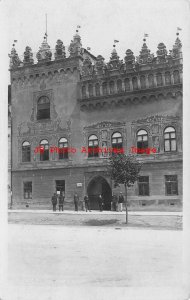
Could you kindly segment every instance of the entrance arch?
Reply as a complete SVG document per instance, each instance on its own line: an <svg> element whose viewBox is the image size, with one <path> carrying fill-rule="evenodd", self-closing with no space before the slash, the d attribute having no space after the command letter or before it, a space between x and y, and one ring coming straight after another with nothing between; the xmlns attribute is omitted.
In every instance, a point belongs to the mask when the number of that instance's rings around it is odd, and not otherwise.
<svg viewBox="0 0 190 300"><path fill-rule="evenodd" d="M103 210L111 210L111 205L112 193L111 188L106 179L101 176L96 176L98 177L94 177L89 183L87 189L87 193L89 198L90 204L90 208L93 210L99 210L98 201L98 195L101 194L102 194L104 199L104 203Z"/></svg>

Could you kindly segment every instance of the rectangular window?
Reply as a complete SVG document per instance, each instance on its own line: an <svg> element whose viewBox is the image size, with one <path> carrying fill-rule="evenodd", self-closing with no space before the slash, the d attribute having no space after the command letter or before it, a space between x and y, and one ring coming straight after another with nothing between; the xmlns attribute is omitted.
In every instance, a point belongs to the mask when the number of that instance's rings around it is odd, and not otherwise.
<svg viewBox="0 0 190 300"><path fill-rule="evenodd" d="M61 191L65 193L65 180L56 180L56 192L60 192Z"/></svg>
<svg viewBox="0 0 190 300"><path fill-rule="evenodd" d="M140 176L138 179L138 186L139 192L139 196L148 196L149 194L149 176Z"/></svg>
<svg viewBox="0 0 190 300"><path fill-rule="evenodd" d="M24 199L32 199L32 182L30 181L28 182L23 182L23 187Z"/></svg>
<svg viewBox="0 0 190 300"><path fill-rule="evenodd" d="M178 186L177 175L165 175L165 185L166 195L178 195Z"/></svg>

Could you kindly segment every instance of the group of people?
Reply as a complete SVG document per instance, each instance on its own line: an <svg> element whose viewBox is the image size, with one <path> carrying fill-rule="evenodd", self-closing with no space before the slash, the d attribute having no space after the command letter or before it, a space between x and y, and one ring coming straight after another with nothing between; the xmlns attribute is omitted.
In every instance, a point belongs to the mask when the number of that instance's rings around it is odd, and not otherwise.
<svg viewBox="0 0 190 300"><path fill-rule="evenodd" d="M124 198L122 192L120 192L119 197L115 194L113 194L112 199L111 206L111 210L116 211L121 211L122 213L123 208ZM53 211L56 211L57 205L58 203L59 211L63 211L64 209L65 194L64 194L61 190L59 195L58 196L55 192L52 198ZM88 195L86 195L85 194L84 199L82 202L82 210L87 212L87 211L91 212L90 207L90 203ZM104 202L104 198L102 194L99 194L97 200L98 198L98 203L99 211L102 212L103 210ZM77 193L74 193L74 203L75 211L78 211L79 209L79 197Z"/></svg>
<svg viewBox="0 0 190 300"><path fill-rule="evenodd" d="M122 192L120 192L118 197L116 194L113 194L112 199L112 210L114 211L118 211L122 212L123 211L123 207L124 199Z"/></svg>

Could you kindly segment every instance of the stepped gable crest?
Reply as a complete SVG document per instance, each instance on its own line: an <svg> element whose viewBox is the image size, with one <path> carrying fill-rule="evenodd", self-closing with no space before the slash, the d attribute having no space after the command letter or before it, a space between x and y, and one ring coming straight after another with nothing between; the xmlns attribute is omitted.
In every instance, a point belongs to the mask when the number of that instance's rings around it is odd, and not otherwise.
<svg viewBox="0 0 190 300"><path fill-rule="evenodd" d="M63 40L58 39L56 43L55 50L55 52L54 57L55 55L55 60L66 58L65 47L62 41Z"/></svg>
<svg viewBox="0 0 190 300"><path fill-rule="evenodd" d="M47 42L47 38L45 37L44 36L44 41L43 41L39 50L37 53L36 57L39 63L40 62L50 61L52 56L52 51L51 53L50 47Z"/></svg>

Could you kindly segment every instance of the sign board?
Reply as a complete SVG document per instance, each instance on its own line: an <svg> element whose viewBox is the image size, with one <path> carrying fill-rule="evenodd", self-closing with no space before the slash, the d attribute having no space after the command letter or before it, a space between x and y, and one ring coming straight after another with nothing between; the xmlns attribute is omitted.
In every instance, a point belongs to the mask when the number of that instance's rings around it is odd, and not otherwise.
<svg viewBox="0 0 190 300"><path fill-rule="evenodd" d="M77 187L82 187L82 183L77 183Z"/></svg>

